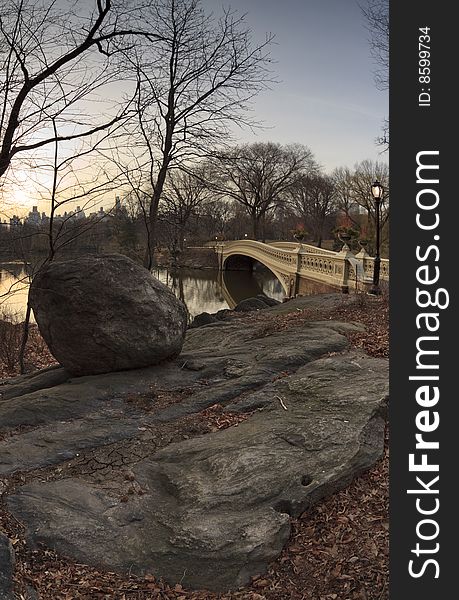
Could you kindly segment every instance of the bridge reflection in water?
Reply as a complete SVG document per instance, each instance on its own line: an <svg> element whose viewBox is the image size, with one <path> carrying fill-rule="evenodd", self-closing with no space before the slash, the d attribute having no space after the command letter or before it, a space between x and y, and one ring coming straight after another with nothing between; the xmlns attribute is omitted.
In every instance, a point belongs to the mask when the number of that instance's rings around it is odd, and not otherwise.
<svg viewBox="0 0 459 600"><path fill-rule="evenodd" d="M190 319L202 312L214 313L221 309L234 308L240 301L263 293L268 296L281 301L285 296L282 286L273 274L267 269L257 270L253 273L246 271L232 271L224 274L214 269L173 269L155 268L153 274L170 288L186 305Z"/></svg>
<svg viewBox="0 0 459 600"><path fill-rule="evenodd" d="M272 297L278 300L282 300L285 296L281 283L268 270L263 268L263 271L256 270L253 272L243 270L233 271L227 270L219 272L218 281L219 289L229 308L233 309L237 304L243 300L261 295Z"/></svg>

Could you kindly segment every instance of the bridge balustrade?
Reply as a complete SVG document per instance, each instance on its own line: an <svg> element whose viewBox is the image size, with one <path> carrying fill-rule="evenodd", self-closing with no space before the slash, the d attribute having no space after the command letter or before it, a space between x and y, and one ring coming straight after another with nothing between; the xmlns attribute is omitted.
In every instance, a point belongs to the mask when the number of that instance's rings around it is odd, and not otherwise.
<svg viewBox="0 0 459 600"><path fill-rule="evenodd" d="M247 256L262 263L273 272L282 284L287 294L298 293L300 279L304 278L335 287L347 291L351 288L361 288L371 283L375 259L362 250L358 255L352 254L346 246L339 252L327 250L306 244L302 244L287 242L275 242L268 244L252 240L237 240L217 244L216 250L220 257L220 268L223 269L226 259L234 255L240 255ZM389 280L389 259L382 259L380 275L382 280Z"/></svg>

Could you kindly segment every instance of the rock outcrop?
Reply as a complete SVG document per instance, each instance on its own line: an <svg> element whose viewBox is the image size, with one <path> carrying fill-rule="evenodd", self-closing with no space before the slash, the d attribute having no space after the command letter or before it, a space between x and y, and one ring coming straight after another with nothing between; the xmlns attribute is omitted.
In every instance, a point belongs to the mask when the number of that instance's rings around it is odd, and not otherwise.
<svg viewBox="0 0 459 600"><path fill-rule="evenodd" d="M112 570L161 576L171 584L216 590L234 589L248 582L251 576L264 572L289 538L291 516L296 517L320 499L348 484L355 476L372 466L382 454L388 386L388 361L349 350L345 332L361 331L361 325L327 321L306 323L296 330L282 330L267 336L258 324L233 319L189 330L180 358L159 365L132 371L74 378L58 369L16 380L1 387L0 418L4 430L13 432L0 441L0 473L3 479L20 470L27 481L5 500L16 518L24 523L30 544L42 543L78 561ZM225 413L246 413L247 419L225 430L159 444L164 428L173 427L217 402ZM161 397L181 393L181 401L163 404ZM271 310L284 312L289 307L282 305Z"/></svg>
<svg viewBox="0 0 459 600"><path fill-rule="evenodd" d="M10 540L5 535L0 532L0 600L14 600L13 585L13 578L15 558L13 547Z"/></svg>
<svg viewBox="0 0 459 600"><path fill-rule="evenodd" d="M262 297L258 296L257 297L245 299L238 303L234 309L237 312L247 312L266 309L269 305Z"/></svg>
<svg viewBox="0 0 459 600"><path fill-rule="evenodd" d="M142 367L154 364L178 354L182 347L187 321L186 308L166 286L154 278L148 271L125 256L117 255L86 256L73 260L51 263L34 278L30 293L30 302L41 333L55 358L71 373L76 375L95 374Z"/></svg>
<svg viewBox="0 0 459 600"><path fill-rule="evenodd" d="M267 309L281 304L280 302L263 294L259 294L258 296L243 300L237 304L233 310L229 309L222 309L212 314L205 312L199 314L195 317L190 325L190 328L202 327L225 319L234 311L237 312L249 312Z"/></svg>
<svg viewBox="0 0 459 600"><path fill-rule="evenodd" d="M179 581L187 586L224 591L248 583L250 576L264 571L286 543L290 530L289 517L299 515L316 501L350 483L353 477L370 467L382 455L386 396L385 381L387 374L385 361L369 359L356 353L314 361L299 370L294 376L279 380L254 393L263 408L237 427L170 445L131 468L141 494L133 494L127 502L121 502L106 491L106 485L95 484L73 477L48 483L38 482L22 487L8 502L15 515L26 522L33 542L39 541L81 561L125 572L152 573L174 583Z"/></svg>

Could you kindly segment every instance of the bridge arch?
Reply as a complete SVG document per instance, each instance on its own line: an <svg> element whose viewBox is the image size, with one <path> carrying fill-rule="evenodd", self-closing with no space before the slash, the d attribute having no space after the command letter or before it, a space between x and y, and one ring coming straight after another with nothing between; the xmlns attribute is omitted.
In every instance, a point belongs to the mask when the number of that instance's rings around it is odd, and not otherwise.
<svg viewBox="0 0 459 600"><path fill-rule="evenodd" d="M231 270L238 271L253 271L253 268L255 261L254 259L246 254L237 254L233 253L224 258L223 266L223 270L227 271Z"/></svg>
<svg viewBox="0 0 459 600"><path fill-rule="evenodd" d="M257 261L269 269L280 282L287 296L291 296L300 293L307 293L304 282L313 282L323 287L338 289L346 293L353 289L367 289L372 282L374 269L374 259L363 250L357 255L352 254L346 245L339 253L306 244L299 245L287 242L275 242L268 244L252 240L235 240L221 243L215 245L215 250L219 256L219 266L221 270L235 268L252 269L252 261ZM389 280L389 259L381 259L381 279Z"/></svg>
<svg viewBox="0 0 459 600"><path fill-rule="evenodd" d="M252 271L255 261L261 264L266 268L275 276L280 283L286 295L290 296L295 285L295 277L292 273L290 276L277 270L271 265L264 261L257 252L250 252L249 248L242 253L237 251L225 253L222 262L222 270L237 270Z"/></svg>

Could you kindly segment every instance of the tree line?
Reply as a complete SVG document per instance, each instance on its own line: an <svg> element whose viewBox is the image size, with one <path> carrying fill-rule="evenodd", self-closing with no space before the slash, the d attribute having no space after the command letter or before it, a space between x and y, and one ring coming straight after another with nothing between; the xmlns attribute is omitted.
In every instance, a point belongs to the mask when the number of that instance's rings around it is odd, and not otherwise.
<svg viewBox="0 0 459 600"><path fill-rule="evenodd" d="M158 213L162 231L159 242L169 239L169 243L183 249L183 241L192 236L197 240L212 239L235 239L242 237L258 240L291 239L293 230L303 230L303 236L321 248L324 239L331 238L338 228L349 230L372 244L375 231L375 205L371 193L371 184L377 179L384 185L385 193L381 214L381 226L387 240L387 224L389 216L389 191L388 168L386 163L364 160L352 169L343 167L326 174L315 159L310 149L300 144L282 146L269 141L235 146L200 164L196 170L173 170L167 176ZM138 205L137 216L141 218L142 208Z"/></svg>
<svg viewBox="0 0 459 600"><path fill-rule="evenodd" d="M378 179L386 189L381 214L382 231L386 242L389 211L388 164L364 160L352 169L344 167L327 174L320 168L309 149L300 145L283 146L269 141L236 146L200 163L193 169L174 169L167 174L158 208L156 247L167 247L172 253L189 245L197 245L216 239L290 240L294 232L302 232L305 239L321 248L324 239L331 239L344 228L355 237L368 242L368 251L372 250L375 231L375 207L370 190L373 180ZM126 252L135 257L146 249L149 194L139 194L137 189L125 192L120 204L103 214L97 213L89 219L78 219L75 212L64 218L54 217L53 252L62 251L67 247L96 252L103 250ZM52 214L39 229L30 225L13 228L2 236L18 256L48 250Z"/></svg>

